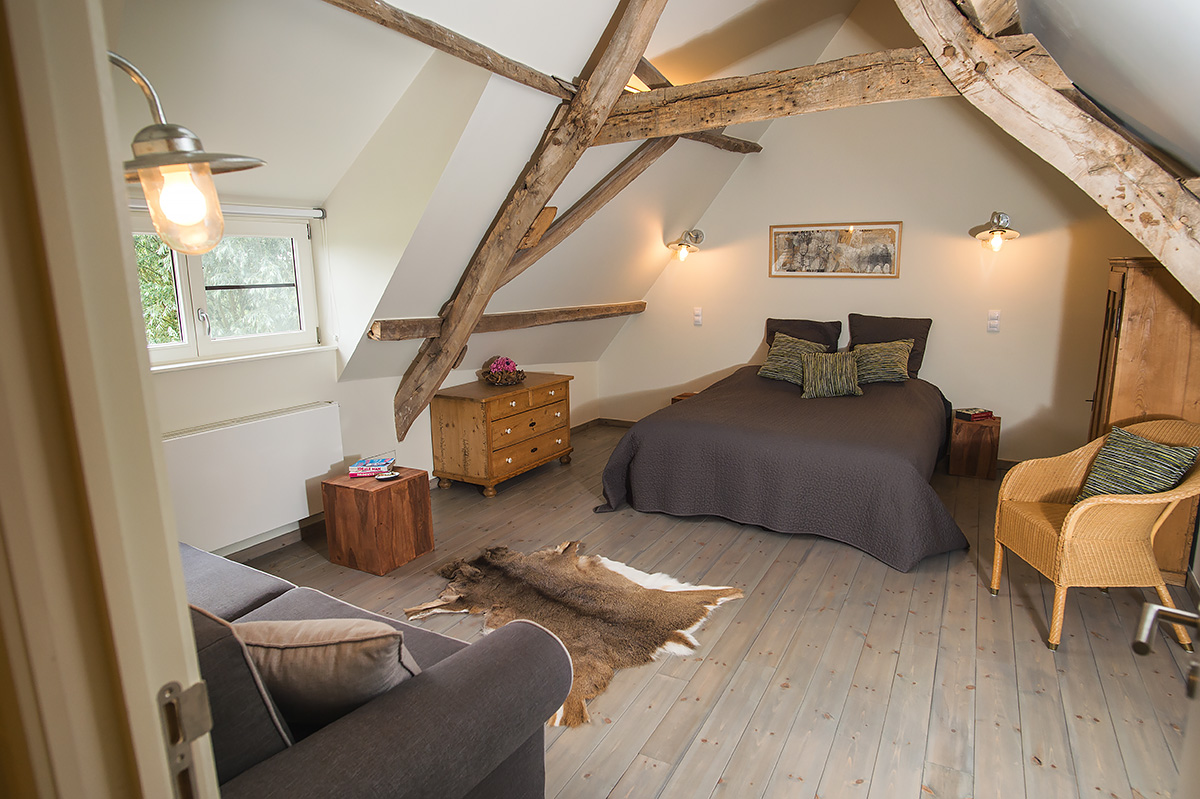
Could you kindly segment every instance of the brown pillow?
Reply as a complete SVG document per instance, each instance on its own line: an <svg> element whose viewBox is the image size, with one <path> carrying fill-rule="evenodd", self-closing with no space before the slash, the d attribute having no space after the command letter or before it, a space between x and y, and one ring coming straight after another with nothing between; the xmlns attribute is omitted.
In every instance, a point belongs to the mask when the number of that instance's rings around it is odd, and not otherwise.
<svg viewBox="0 0 1200 799"><path fill-rule="evenodd" d="M910 378L916 378L923 361L927 337L933 320L926 318L881 317L850 313L849 318L849 327L850 335L849 346L852 351L859 344L888 342L911 338L914 343L908 359L908 374Z"/></svg>
<svg viewBox="0 0 1200 799"><path fill-rule="evenodd" d="M233 624L233 630L246 646L269 692L290 725L321 726L341 716L421 671L403 644L401 632L384 622L364 619L315 619L296 621L253 621Z"/></svg>
<svg viewBox="0 0 1200 799"><path fill-rule="evenodd" d="M811 341L824 345L827 351L831 352L836 351L842 327L841 321L822 322L802 319L783 319L767 318L766 323L766 342L768 346L772 345L776 333L783 333L796 339Z"/></svg>

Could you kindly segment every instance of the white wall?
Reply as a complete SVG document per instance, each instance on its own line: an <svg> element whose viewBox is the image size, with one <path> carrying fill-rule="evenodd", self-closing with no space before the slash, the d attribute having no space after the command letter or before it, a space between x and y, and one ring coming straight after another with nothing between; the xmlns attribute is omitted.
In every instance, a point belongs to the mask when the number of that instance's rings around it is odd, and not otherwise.
<svg viewBox="0 0 1200 799"><path fill-rule="evenodd" d="M763 321L769 316L843 321L843 347L848 313L934 318L921 377L938 385L955 406L985 405L1004 418L1000 457L1017 459L1063 452L1085 441L1096 372L1109 256L1143 253L1142 248L1076 187L1016 143L958 97L863 107L777 120L761 139L763 153L746 158L698 223L708 236L701 252L682 264L672 263L647 295L647 313L631 319L599 361L603 416L636 419L666 404L676 391L703 388L739 364L762 359ZM768 278L769 224L903 221L898 279ZM889 1L863 0L821 58L914 44L913 35ZM985 221L993 210L1007 211L1022 236L994 255L968 236L968 229ZM1002 311L1001 332L985 333L987 310ZM692 310L703 307L704 325L692 325Z"/></svg>

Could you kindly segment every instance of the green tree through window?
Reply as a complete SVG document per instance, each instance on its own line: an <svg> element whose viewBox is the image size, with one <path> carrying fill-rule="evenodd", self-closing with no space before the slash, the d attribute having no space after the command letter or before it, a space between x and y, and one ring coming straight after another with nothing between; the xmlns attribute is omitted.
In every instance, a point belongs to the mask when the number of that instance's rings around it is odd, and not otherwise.
<svg viewBox="0 0 1200 799"><path fill-rule="evenodd" d="M171 250L156 234L134 234L138 278L143 315L148 343L153 344L169 344L182 342L179 317L179 303L175 275L175 267Z"/></svg>

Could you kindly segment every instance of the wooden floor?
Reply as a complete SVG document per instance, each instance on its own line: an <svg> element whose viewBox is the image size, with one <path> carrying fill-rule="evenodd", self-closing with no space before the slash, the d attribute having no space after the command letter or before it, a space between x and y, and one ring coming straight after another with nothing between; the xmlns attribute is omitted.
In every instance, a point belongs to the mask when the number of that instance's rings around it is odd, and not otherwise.
<svg viewBox="0 0 1200 799"><path fill-rule="evenodd" d="M1135 656L1129 645L1143 599L1141 589L1071 590L1061 647L1055 654L1044 646L1053 586L1016 558L1008 559L1002 593L989 596L993 522L998 482L937 475L933 484L971 542L971 550L927 559L908 575L897 572L854 549L825 539L785 535L713 518L678 518L632 511L596 515L602 466L624 430L597 426L573 436L574 462L564 467L556 462L501 485L499 497L487 501L471 485L433 492L436 550L382 578L328 564L322 541L309 539L253 560L252 565L399 619L405 608L434 598L446 582L433 574L440 564L498 542L525 551L579 537L590 552L692 582L740 587L746 598L721 606L698 635L702 648L691 658L672 657L618 674L607 692L590 703L591 726L547 730L547 797L865 797L870 799L1110 797L1166 797L1174 790L1182 749L1186 705L1183 676L1190 658L1162 636L1149 657ZM480 618L442 617L422 621L423 626L469 641L482 633ZM1177 603L1195 608L1182 590L1175 591Z"/></svg>

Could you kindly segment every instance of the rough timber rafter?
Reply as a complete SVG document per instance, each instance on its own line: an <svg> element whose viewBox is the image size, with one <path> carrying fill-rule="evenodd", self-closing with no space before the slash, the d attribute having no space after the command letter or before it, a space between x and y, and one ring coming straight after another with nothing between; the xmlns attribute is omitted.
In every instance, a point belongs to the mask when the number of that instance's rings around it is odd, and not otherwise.
<svg viewBox="0 0 1200 799"><path fill-rule="evenodd" d="M592 72L569 103L558 108L546 132L488 230L441 317L441 335L435 339L427 339L407 371L394 398L397 437L402 441L416 418L429 403L475 329L527 230L594 138L629 79L650 37L667 0L631 0L618 11L620 15L605 49Z"/></svg>
<svg viewBox="0 0 1200 799"><path fill-rule="evenodd" d="M645 311L647 305L643 300L631 302L491 314L484 314L473 332L480 333L506 331L568 322L587 321L639 314ZM380 341L395 341L437 337L441 335L442 320L438 317L421 318L374 320L368 334L369 339Z"/></svg>
<svg viewBox="0 0 1200 799"><path fill-rule="evenodd" d="M537 245L518 252L504 273L500 285L507 284L568 237L651 165L678 140L674 137L647 141L590 190L547 230Z"/></svg>
<svg viewBox="0 0 1200 799"><path fill-rule="evenodd" d="M327 3L350 12L501 76L567 101L573 97L578 89L566 81L553 77L507 57L490 48L431 21L405 12L380 0L323 0ZM718 148L738 153L752 153L761 151L761 146L756 143L716 133L698 133L687 137Z"/></svg>
<svg viewBox="0 0 1200 799"><path fill-rule="evenodd" d="M741 123L882 102L933 97L957 96L958 92L922 46L858 55L789 70L713 80L625 95L618 102L595 143L603 144L687 133ZM1074 88L1070 81L1031 34L997 39L1002 47L1054 89Z"/></svg>
<svg viewBox="0 0 1200 799"><path fill-rule="evenodd" d="M992 37L1019 23L1019 13L1016 0L954 0L960 9L964 12L978 30L988 37Z"/></svg>
<svg viewBox="0 0 1200 799"><path fill-rule="evenodd" d="M1193 295L1200 299L1200 238L1196 227L1200 220L1200 200L1184 189L1177 180L1127 140L1099 122L1024 69L1008 53L974 29L949 0L896 0L898 7L951 82L966 99L1008 133L1079 186L1148 249Z"/></svg>

